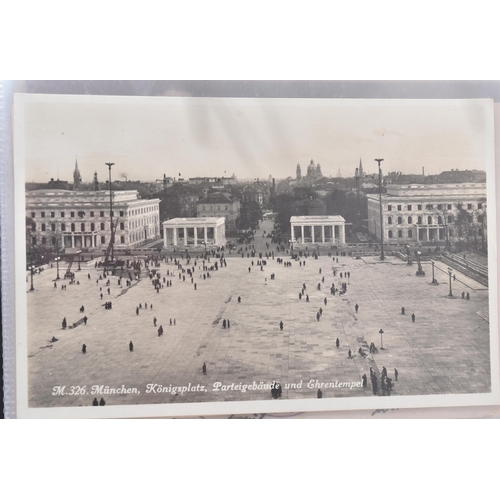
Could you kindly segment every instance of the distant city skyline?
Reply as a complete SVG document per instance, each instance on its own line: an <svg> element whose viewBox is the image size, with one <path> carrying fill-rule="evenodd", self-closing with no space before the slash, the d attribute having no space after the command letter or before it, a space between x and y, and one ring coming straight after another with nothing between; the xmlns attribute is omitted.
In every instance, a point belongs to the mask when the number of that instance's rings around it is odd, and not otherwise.
<svg viewBox="0 0 500 500"><path fill-rule="evenodd" d="M155 98L94 96L64 96L28 95L25 104L25 146L26 182L46 182L52 178L72 182L76 158L83 183L91 183L96 170L101 184L109 178L106 162L113 162L112 179L154 182L164 176L185 178L209 176L230 177L234 173L238 179L294 178L298 162L304 176L311 159L320 166L325 177L352 177L362 159L364 172L371 175L377 172L376 158L385 158L382 167L384 173L399 171L410 174L421 174L424 166L426 176L448 170L487 170L488 145L492 140L488 113L493 109L488 100L365 100L188 98L180 97Z"/></svg>

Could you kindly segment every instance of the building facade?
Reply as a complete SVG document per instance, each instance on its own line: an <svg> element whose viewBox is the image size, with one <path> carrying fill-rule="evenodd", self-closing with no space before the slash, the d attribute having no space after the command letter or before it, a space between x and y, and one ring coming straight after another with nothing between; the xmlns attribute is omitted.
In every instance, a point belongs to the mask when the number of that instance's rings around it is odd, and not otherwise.
<svg viewBox="0 0 500 500"><path fill-rule="evenodd" d="M206 217L225 218L225 228L228 233L233 233L236 229L237 223L240 216L240 203L238 200L234 200L230 194L226 192L215 191L207 194L207 195L197 202L197 217Z"/></svg>
<svg viewBox="0 0 500 500"><path fill-rule="evenodd" d="M202 248L207 247L222 246L226 244L225 233L225 222L224 218L210 217L202 217L198 218L176 218L163 222L164 248L183 247L183 248L192 247L198 247Z"/></svg>
<svg viewBox="0 0 500 500"><path fill-rule="evenodd" d="M242 203L248 203L254 201L258 203L261 208L268 204L270 196L270 191L267 185L260 181L256 181L250 185L245 186L241 194L241 199Z"/></svg>
<svg viewBox="0 0 500 500"><path fill-rule="evenodd" d="M436 184L388 185L386 194L382 194L382 208L384 241L388 243L418 243L425 242L438 243L452 240L457 237L457 224L459 212L472 224L484 223L486 211L486 184L482 183L464 184ZM368 204L368 229L370 234L379 240L381 236L380 225L380 203L378 194L368 194L367 198ZM479 227L479 236L483 229Z"/></svg>
<svg viewBox="0 0 500 500"><path fill-rule="evenodd" d="M32 244L56 246L61 250L68 252L79 250L104 249L109 245L111 238L110 191L39 190L26 192L26 217L30 220ZM114 248L129 248L141 245L148 240L159 238L159 199L139 199L137 191L112 191L113 223L116 227Z"/></svg>
<svg viewBox="0 0 500 500"><path fill-rule="evenodd" d="M337 244L341 245L345 244L345 218L336 215L334 216L293 216L290 218L292 242L299 245L314 244Z"/></svg>

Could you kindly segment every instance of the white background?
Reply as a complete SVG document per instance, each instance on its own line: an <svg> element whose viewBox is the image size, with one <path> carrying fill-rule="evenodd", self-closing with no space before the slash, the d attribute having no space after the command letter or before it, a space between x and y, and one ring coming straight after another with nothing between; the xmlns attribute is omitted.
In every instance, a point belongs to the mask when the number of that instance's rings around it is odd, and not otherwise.
<svg viewBox="0 0 500 500"><path fill-rule="evenodd" d="M112 498L257 498L424 498L486 498L494 494L498 465L498 421L456 421L372 419L368 420L295 420L285 419L251 422L172 420L150 421L8 421L0 426L2 484L5 498ZM300 3L284 2L102 2L11 2L2 5L0 72L3 79L268 79L470 80L499 79L498 18L491 2L315 2Z"/></svg>

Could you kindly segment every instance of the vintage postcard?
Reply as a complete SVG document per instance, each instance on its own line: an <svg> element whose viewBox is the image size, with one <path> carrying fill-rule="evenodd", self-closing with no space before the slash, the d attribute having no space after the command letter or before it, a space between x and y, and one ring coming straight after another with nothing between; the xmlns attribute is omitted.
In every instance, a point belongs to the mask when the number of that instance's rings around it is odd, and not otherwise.
<svg viewBox="0 0 500 500"><path fill-rule="evenodd" d="M494 157L494 112L491 100L371 100L81 96L17 94L14 100L16 387L17 417L141 417L499 405L499 386L496 207Z"/></svg>

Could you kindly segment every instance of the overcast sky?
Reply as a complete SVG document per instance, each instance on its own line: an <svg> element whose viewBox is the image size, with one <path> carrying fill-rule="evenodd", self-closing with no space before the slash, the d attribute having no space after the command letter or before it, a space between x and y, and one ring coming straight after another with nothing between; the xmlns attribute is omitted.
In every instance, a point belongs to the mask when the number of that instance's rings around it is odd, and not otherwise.
<svg viewBox="0 0 500 500"><path fill-rule="evenodd" d="M300 163L304 175L311 159L321 164L323 174L327 176L352 176L361 159L366 173L376 173L376 158L383 158L382 170L416 173L436 174L449 168L486 170L488 146L493 141L493 131L489 129L488 113L492 113L492 102L484 100L363 100L295 99L252 99L161 97L131 97L30 95L25 97L25 135L26 181L47 182L51 177L71 181L76 158L84 182L91 182L95 171L102 182L109 176L105 162L113 162L113 180L125 176L130 180L154 181L164 176L229 176L234 174L239 178L295 177L296 164Z"/></svg>

